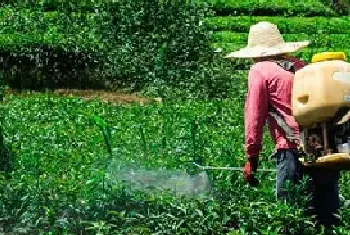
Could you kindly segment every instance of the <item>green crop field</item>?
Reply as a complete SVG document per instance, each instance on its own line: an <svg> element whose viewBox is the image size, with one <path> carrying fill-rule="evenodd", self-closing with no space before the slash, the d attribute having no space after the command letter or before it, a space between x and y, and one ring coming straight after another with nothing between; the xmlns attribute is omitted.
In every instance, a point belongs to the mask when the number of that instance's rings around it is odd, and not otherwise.
<svg viewBox="0 0 350 235"><path fill-rule="evenodd" d="M8 95L3 109L6 113L4 124L6 142L10 143L15 154L17 170L10 180L2 179L0 196L3 203L0 213L2 225L10 231L49 231L56 234L60 231L65 231L69 234L76 234L90 227L93 235L98 231L103 234L149 234L159 233L168 234L225 234L231 229L231 234L269 234L292 228L296 231L306 231L303 218L300 211L274 201L274 173L264 173L259 176L262 183L259 189L248 188L239 172L208 172L211 182L211 189L202 193L202 197L183 195L177 196L170 192L147 191L124 187L118 178L118 172L127 169L137 170L142 169L158 172L171 172L178 169L196 172L195 168L186 162L202 155L206 164L220 166L241 165L245 162L242 145L243 135L242 102L240 98L225 101L201 102L187 102L180 104L156 104L142 107L138 105L120 106L110 106L98 101L87 101L76 98L59 98L54 95L28 95L28 97ZM101 116L112 128L112 156L109 155L100 130L93 122L93 116ZM270 168L274 165L268 158L273 147L268 136L264 136L267 141L261 157L262 167ZM342 195L347 198L350 193L346 183L349 177L344 173L342 181ZM349 218L348 211L342 210L344 219ZM348 228L344 226L342 234L346 234ZM20 213L24 209L28 213ZM147 177L146 171L142 176Z"/></svg>
<svg viewBox="0 0 350 235"><path fill-rule="evenodd" d="M84 48L74 48L77 50L87 51L89 49L96 47L103 42L100 34L103 27L97 26L103 17L95 13L85 12L73 12L67 13L60 11L40 11L32 9L20 8L4 7L0 9L0 20L1 24L0 35L0 44L2 48L8 51L15 51L22 47L28 47L38 45L47 45L53 47L58 47L70 49L76 47L76 45L84 45ZM97 30L95 27L101 27Z"/></svg>
<svg viewBox="0 0 350 235"><path fill-rule="evenodd" d="M226 17L218 16L208 18L207 21L211 29L215 31L220 31L229 30L238 33L247 33L251 25L256 23L260 21L269 21L272 23L277 24L279 29L281 33L286 34L299 34L303 33L312 34L346 34L350 32L348 26L350 22L350 18L345 16L343 17L300 17L262 16L230 16Z"/></svg>
<svg viewBox="0 0 350 235"><path fill-rule="evenodd" d="M137 9L134 17L127 13L134 6L132 1L120 8L114 24L130 34L128 38L110 33L116 5L111 5L106 13L101 10L103 5L122 1L82 1L78 4L71 1L41 1L34 1L26 7L8 0L0 9L0 46L4 54L11 53L16 55L11 68L17 70L16 56L28 49L39 51L46 46L72 53L84 51L93 53L106 51L108 40L124 38L116 63L126 63L118 76L132 76L139 81L151 73L155 86L147 88L171 91L175 99L165 97L164 102L143 104L133 103L106 103L98 99L89 100L77 97L63 97L48 93L7 93L0 105L0 171L0 234L68 234L175 235L248 235L327 234L322 232L317 233L311 218L304 213L305 194L297 197L291 191L289 196L295 199L296 205L291 205L275 199L275 187L276 177L274 172L259 172L258 177L261 183L258 188L248 187L241 171L209 170L205 172L191 163L196 161L206 165L221 167L243 167L246 160L244 153L244 105L247 75L251 62L243 60L229 61L221 59L223 55L246 45L250 26L262 20L277 24L286 41L311 40L311 46L293 54L309 62L315 53L327 51L343 51L349 56L349 17L340 14L322 1L282 0L263 1L209 0L214 15L205 19L210 35L210 49L222 48L224 52L214 55L214 65L205 60L197 67L187 61L195 50L177 57L171 53L178 45L187 43L186 36L195 48L201 39L195 32L201 27L188 32L189 16L184 24L173 24L163 32L148 34L144 31L141 37L150 39L150 44L141 41L133 30L142 28L155 29L152 25L142 25L141 19L154 23L158 13L150 17L144 16L146 7L159 2L166 3L182 1L144 1L148 4ZM177 99L176 95L185 79L176 80L176 86L163 86L165 82L157 76L188 75L189 80L196 80L197 73L190 73L191 68L199 69L206 66L208 79L182 86L191 91L202 92L201 87L214 88L215 99L192 99L188 96ZM350 195L349 172L342 172L340 186L343 206L339 214L345 223L335 229L335 234L343 235L350 234L350 212L348 202ZM275 148L268 132L265 128L263 149L260 158L260 168L274 169L275 164L270 157ZM172 63L163 63L167 55L176 57L174 68L183 62L186 66L183 73L166 70ZM55 67L48 67L49 77L58 73ZM26 80L29 73L25 71L20 74L20 80ZM157 42L155 38L164 39L159 47L151 47ZM220 99L220 88L230 95ZM191 34L182 33L178 41L170 39L183 31ZM58 55L53 53L43 59L54 60ZM151 55L142 54L143 45ZM131 90L136 89L137 82L133 81ZM39 82L41 73L47 72L42 70L37 74ZM145 68L136 67L140 62ZM70 68L73 75L76 68Z"/></svg>
<svg viewBox="0 0 350 235"><path fill-rule="evenodd" d="M289 0L285 1L281 0L274 0L270 1L260 0L245 0L241 1L223 0L209 0L215 10L217 15L223 16L232 15L248 15L273 16L277 15L288 16L295 16L299 15L306 16L333 16L337 14L332 9L325 5L320 1L314 0L310 0L306 1L300 0L295 1Z"/></svg>

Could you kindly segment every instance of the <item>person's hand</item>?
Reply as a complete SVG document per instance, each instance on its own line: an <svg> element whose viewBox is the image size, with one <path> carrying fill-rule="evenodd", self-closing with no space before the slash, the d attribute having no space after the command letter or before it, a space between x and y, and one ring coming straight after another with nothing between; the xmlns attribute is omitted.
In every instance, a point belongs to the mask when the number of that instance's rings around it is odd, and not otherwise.
<svg viewBox="0 0 350 235"><path fill-rule="evenodd" d="M258 166L258 157L248 157L248 161L246 163L244 167L244 178L247 183L251 186L256 187L254 186L258 186L259 182L257 178L255 178L254 174L257 170Z"/></svg>

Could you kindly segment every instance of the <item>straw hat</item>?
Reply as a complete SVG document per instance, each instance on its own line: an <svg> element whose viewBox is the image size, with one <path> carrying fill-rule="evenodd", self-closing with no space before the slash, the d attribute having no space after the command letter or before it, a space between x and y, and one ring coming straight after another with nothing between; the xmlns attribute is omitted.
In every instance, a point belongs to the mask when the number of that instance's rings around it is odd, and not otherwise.
<svg viewBox="0 0 350 235"><path fill-rule="evenodd" d="M296 42L285 42L279 30L276 25L266 21L261 21L256 24L251 26L248 37L248 43L247 47L243 48L238 51L232 52L223 58L250 58L263 57L281 54L285 53L289 53L297 51L309 45L310 41Z"/></svg>

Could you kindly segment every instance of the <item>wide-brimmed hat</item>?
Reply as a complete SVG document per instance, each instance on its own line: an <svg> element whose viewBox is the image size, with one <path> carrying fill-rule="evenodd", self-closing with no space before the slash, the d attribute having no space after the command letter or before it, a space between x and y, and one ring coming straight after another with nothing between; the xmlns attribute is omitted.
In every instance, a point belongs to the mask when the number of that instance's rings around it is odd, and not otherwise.
<svg viewBox="0 0 350 235"><path fill-rule="evenodd" d="M266 21L261 21L256 24L251 26L248 37L248 45L238 51L232 52L225 56L224 58L250 58L263 57L277 55L287 53L295 52L309 45L310 43L309 41L295 42L285 42L279 30L276 25Z"/></svg>

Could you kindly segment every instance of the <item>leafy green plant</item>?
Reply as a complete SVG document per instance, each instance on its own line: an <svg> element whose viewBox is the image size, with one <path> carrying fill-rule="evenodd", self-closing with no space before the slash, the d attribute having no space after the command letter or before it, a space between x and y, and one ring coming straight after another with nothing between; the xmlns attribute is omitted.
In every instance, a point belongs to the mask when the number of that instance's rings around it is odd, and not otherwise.
<svg viewBox="0 0 350 235"><path fill-rule="evenodd" d="M282 34L302 34L306 32L309 34L346 34L350 31L347 26L349 24L350 20L349 16L339 17L288 17L288 18L281 16L217 16L213 17L208 17L206 20L208 23L210 29L214 31L220 31L229 30L233 32L240 33L248 33L251 25L255 24L260 21L268 21L273 23L277 25L279 29Z"/></svg>
<svg viewBox="0 0 350 235"><path fill-rule="evenodd" d="M113 86L128 86L134 91L139 91L146 87L150 89L155 88L162 93L166 93L167 89L176 91L195 88L195 82L200 78L196 76L196 71L212 56L208 34L205 23L203 25L204 18L211 14L210 9L204 4L198 6L187 4L186 1L169 1L149 0L142 2L137 2L128 0L124 0L119 3L121 7L118 8L113 12L115 29L114 34L115 42L111 48L111 52L109 57L114 78Z"/></svg>
<svg viewBox="0 0 350 235"><path fill-rule="evenodd" d="M205 195L179 196L168 190L158 191L136 189L118 177L123 167L191 171L185 162L201 159L205 164L217 166L242 166L246 160L242 145L244 138L243 110L249 61L229 61L222 58L223 54L245 44L247 30L251 23L265 18L280 24L283 32L296 35L287 35L287 40L300 39L300 23L308 33L303 35L306 39L312 36L317 45L297 54L308 61L314 52L338 49L344 52L343 44L347 39L342 35L335 35L333 43L328 44L329 37L313 34L320 31L337 34L346 26L347 18L294 18L242 16L234 18L205 18L212 15L207 4L193 5L194 1L105 1L98 3L87 1L34 1L27 6L13 7L15 2L7 1L7 6L0 9L0 21L4 22L2 42L3 47L2 56L13 69L5 69L5 77L12 86L20 83L20 87L55 87L55 80L70 87L88 83L96 88L108 80L110 88L128 87L132 90L167 98L164 104L111 106L97 100L88 102L78 98L60 98L47 94L32 94L26 97L8 96L1 106L2 111L0 142L10 147L13 155L6 171L0 172L0 233L31 234L252 234L317 234L313 219L303 212L307 196L297 190L289 190L293 203L276 202L274 189L275 175L266 172L258 175L261 185L257 188L250 188L243 180L241 172L207 171L213 187ZM334 14L317 2L305 2L291 6L289 1L259 4L255 2L213 1L218 13L251 14L261 10L263 14L310 15ZM273 168L274 164L269 157L274 143L264 131L264 146L261 156L261 167ZM341 185L342 195L349 198L349 172L342 173ZM349 234L350 227L346 223L334 229L336 234ZM340 211L343 221L349 220L350 215L345 207ZM210 36L215 25L225 34ZM217 46L223 47L224 52L212 53ZM227 30L246 33L237 36ZM30 34L40 34L45 36L37 38ZM59 62L59 70L54 65Z"/></svg>
<svg viewBox="0 0 350 235"><path fill-rule="evenodd" d="M305 34L284 34L283 37L286 41L295 41L299 40L300 41L307 40L311 41L312 48L339 48L343 47L343 45L348 43L347 40L346 34L317 34L307 33L309 34L303 33ZM230 43L236 44L238 46L242 46L247 42L248 38L248 33L235 33L228 31L222 31L220 32L216 32L213 36L213 43L217 42Z"/></svg>
<svg viewBox="0 0 350 235"><path fill-rule="evenodd" d="M270 1L252 0L235 1L229 0L211 0L212 6L218 16L241 15L270 16L280 15L287 16L333 16L337 15L330 6L325 6L322 2L313 0L309 0L305 1L301 0L293 1L286 1L274 0Z"/></svg>
<svg viewBox="0 0 350 235"><path fill-rule="evenodd" d="M33 94L27 97L7 96L7 102L1 105L8 110L4 123L7 139L17 157L10 179L0 178L0 197L1 201L0 222L4 232L25 233L95 234L99 232L105 234L249 234L315 234L311 218L304 214L302 202L306 197L298 196L301 201L298 205L276 202L274 192L275 175L268 173L259 175L261 186L256 189L248 187L244 181L240 172L212 171L208 173L213 184L211 190L203 197L176 196L166 190L162 192L146 191L134 189L114 176L113 172L123 171L123 167L112 163L116 161L128 166L143 166L147 168L174 169L188 170L189 166L178 161L192 160L194 155L203 156L205 164L219 166L242 166L245 161L242 145L243 137L242 129L243 123L244 83L237 83L235 99L219 100L209 102L201 101L187 101L180 103L155 104L142 107L137 105L119 106L109 106L96 100L88 102L75 98L59 98L51 95ZM111 163L106 160L109 156L101 129L91 121L93 116L100 126L111 126L112 154ZM273 144L266 131L264 137L267 142L262 153L261 167L274 167L269 158ZM342 176L344 198L349 196L347 184L348 172ZM338 228L338 234L347 234L349 229L346 225ZM342 212L344 222L349 218L345 208ZM143 144L139 126L143 127L144 142ZM191 130L194 123L197 128ZM146 148L147 158L144 152Z"/></svg>

